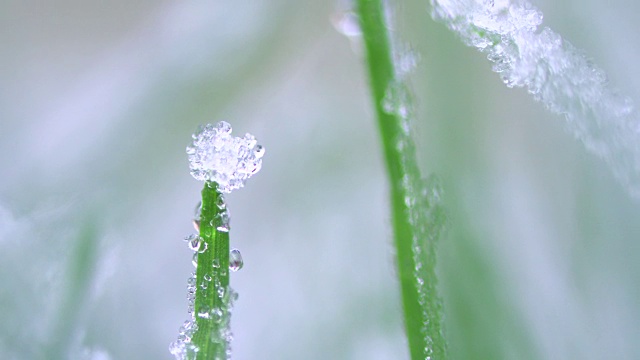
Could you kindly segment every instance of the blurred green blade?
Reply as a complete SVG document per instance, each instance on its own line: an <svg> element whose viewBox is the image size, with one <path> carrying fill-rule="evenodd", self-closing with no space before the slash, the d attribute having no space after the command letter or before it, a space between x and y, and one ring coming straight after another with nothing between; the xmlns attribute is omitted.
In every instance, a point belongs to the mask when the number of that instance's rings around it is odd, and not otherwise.
<svg viewBox="0 0 640 360"><path fill-rule="evenodd" d="M446 346L442 331L442 307L436 288L437 280L435 272L435 244L444 222L440 205L440 190L433 181L425 183L422 179L417 165L414 144L407 130L409 126L408 110L411 106L407 89L397 75L386 25L384 21L384 8L379 0L359 0L358 11L364 40L372 94L377 116L391 188L391 197L394 239L405 321L405 327L412 359L444 359L446 355Z"/></svg>

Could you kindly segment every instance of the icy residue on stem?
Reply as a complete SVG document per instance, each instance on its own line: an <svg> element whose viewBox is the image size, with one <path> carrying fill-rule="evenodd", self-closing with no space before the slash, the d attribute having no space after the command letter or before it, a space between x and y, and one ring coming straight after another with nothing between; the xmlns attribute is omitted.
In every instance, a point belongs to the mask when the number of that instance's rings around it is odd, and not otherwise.
<svg viewBox="0 0 640 360"><path fill-rule="evenodd" d="M264 148L258 144L254 136L248 133L243 137L235 137L231 136L232 129L229 123L222 121L214 125L209 124L200 127L193 136L193 142L186 149L188 155L191 174L196 180L215 182L221 192L228 193L235 189L243 187L246 180L261 169L264 152Z"/></svg>
<svg viewBox="0 0 640 360"><path fill-rule="evenodd" d="M616 178L636 197L640 197L640 125L637 112L630 99L619 94L609 86L605 73L567 41L547 27L540 28L543 16L541 12L526 1L492 0L432 0L434 19L441 21L458 34L466 44L486 53L489 60L493 62L493 70L498 73L508 87L526 87L536 100L540 101L551 111L565 116L568 130L591 152L603 159L610 165Z"/></svg>
<svg viewBox="0 0 640 360"><path fill-rule="evenodd" d="M383 146L387 170L389 177L397 271L401 291L405 326L411 359L446 360L446 345L442 329L442 306L437 292L436 259L436 243L445 224L440 200L441 190L434 182L423 180L416 157L416 148L412 136L412 123L414 115L411 89L406 79L419 58L409 48L394 40L390 30L393 11L386 6L386 2L375 0L358 0L357 9L370 79L370 84Z"/></svg>
<svg viewBox="0 0 640 360"><path fill-rule="evenodd" d="M418 357L430 360L446 358L446 347L442 325L442 302L437 290L437 278L435 274L436 256L436 245L446 224L446 218L441 198L443 191L435 175L431 175L428 179L422 178L420 170L417 165L416 150L411 127L414 116L412 93L407 79L419 60L418 55L395 39L391 39L393 78L388 83L382 103L383 111L394 117L400 126L395 138L396 161L402 176L396 195L402 199L402 203L397 205L404 215L404 220L408 230L407 255L410 255L412 267L411 274L414 299L417 303L412 313L415 318L407 321L415 322L421 338ZM416 351L412 349L412 355L415 359ZM392 21L389 16L386 21Z"/></svg>

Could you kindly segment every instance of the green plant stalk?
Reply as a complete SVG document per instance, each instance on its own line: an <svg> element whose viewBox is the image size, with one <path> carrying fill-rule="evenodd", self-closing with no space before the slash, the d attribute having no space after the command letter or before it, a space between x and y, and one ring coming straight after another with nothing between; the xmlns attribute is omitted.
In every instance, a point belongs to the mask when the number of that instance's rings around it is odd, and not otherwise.
<svg viewBox="0 0 640 360"><path fill-rule="evenodd" d="M446 345L442 330L442 311L436 287L437 280L435 272L435 243L442 224L440 220L424 220L424 214L415 215L422 210L414 204L421 202L412 184L423 184L416 159L415 148L412 140L405 129L407 119L397 112L385 111L384 101L389 88L400 82L396 76L389 36L384 18L384 9L380 0L357 0L357 9L363 38L371 88L383 147L387 171L389 176L395 251L397 258L397 269L401 290L405 327L411 359L435 359L440 360L446 358ZM416 243L420 244L421 250L416 250ZM416 217L423 220L416 222ZM421 231L420 226L427 228Z"/></svg>
<svg viewBox="0 0 640 360"><path fill-rule="evenodd" d="M226 210L220 209L217 205L221 200L222 195L217 189L217 185L212 182L206 182L202 192L200 228L200 236L205 242L207 247L205 251L198 254L196 271L195 316L197 327L192 341L199 349L196 356L196 360L227 359L227 354L228 343L226 339L228 328L229 311L228 307L229 301L229 233L216 230L217 226L220 225L220 215ZM199 316L200 312L204 312L208 310L219 315L207 318ZM214 262L220 266L214 268Z"/></svg>
<svg viewBox="0 0 640 360"><path fill-rule="evenodd" d="M94 217L87 216L79 236L69 257L65 278L70 280L61 302L54 325L49 337L50 343L45 347L41 358L61 359L69 357L74 335L83 312L82 310L88 297L96 269L96 264L99 259L98 238L98 230L96 226Z"/></svg>

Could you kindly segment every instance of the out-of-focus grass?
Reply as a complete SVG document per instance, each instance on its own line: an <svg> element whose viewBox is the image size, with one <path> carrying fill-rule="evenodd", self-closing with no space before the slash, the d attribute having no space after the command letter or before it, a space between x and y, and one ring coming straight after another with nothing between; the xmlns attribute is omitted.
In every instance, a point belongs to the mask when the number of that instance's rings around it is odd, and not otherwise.
<svg viewBox="0 0 640 360"><path fill-rule="evenodd" d="M440 297L437 291L436 261L436 243L440 237L445 221L441 207L441 190L437 184L428 183L422 178L416 158L416 151L411 132L405 129L411 126L413 105L405 83L398 74L401 66L397 57L406 54L394 54L388 30L391 22L384 17L390 9L385 7L384 2L376 0L361 0L356 3L364 47L365 61L371 90L372 106L375 110L389 183L390 208L393 231L393 240L405 328L409 351L412 359L446 359L446 346L442 326L442 309Z"/></svg>
<svg viewBox="0 0 640 360"><path fill-rule="evenodd" d="M139 3L142 11L131 12L130 2L120 2L122 11L94 11L70 2L43 9L44 3L2 3L2 31L0 99L0 306L0 353L7 359L35 358L31 349L46 343L58 307L70 253L88 208L100 209L96 276L71 338L78 354L108 355L112 359L141 358L169 359L168 344L176 338L176 327L186 316L185 282L191 270L190 253L180 239L192 231L190 221L200 188L190 179L184 155L185 141L197 123L228 119L238 132L252 131L269 150L260 176L228 200L233 211L232 245L241 249L246 266L231 279L240 295L232 318L234 359L406 359L389 237L385 179L361 61L346 40L331 28L332 4L311 1L237 2L204 4ZM520 91L505 89L482 56L465 47L442 26L430 20L424 1L410 1L400 5L397 30L423 57L412 80L416 93L419 160L443 178L452 225L450 236L439 243L439 268L452 358L634 358L638 356L640 281L638 207L611 178L606 166L591 158L562 129L560 120L546 113ZM635 3L539 2L551 26L596 59L626 93L636 93L638 48L633 44Z"/></svg>

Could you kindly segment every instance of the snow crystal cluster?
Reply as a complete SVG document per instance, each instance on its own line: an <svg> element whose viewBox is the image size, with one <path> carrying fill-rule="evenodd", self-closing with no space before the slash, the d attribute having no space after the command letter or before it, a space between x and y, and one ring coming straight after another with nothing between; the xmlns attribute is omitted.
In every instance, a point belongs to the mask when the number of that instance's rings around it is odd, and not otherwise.
<svg viewBox="0 0 640 360"><path fill-rule="evenodd" d="M568 131L583 143L587 150L604 159L611 167L615 175L628 189L632 195L640 196L640 123L638 114L629 98L621 95L609 86L606 75L576 48L548 27L540 28L544 15L527 1L511 0L432 0L432 16L445 24L459 35L465 43L487 54L487 58L493 63L493 70L499 74L508 87L524 87L539 101L552 111L566 117Z"/></svg>
<svg viewBox="0 0 640 360"><path fill-rule="evenodd" d="M221 192L228 193L235 189L243 187L246 180L261 169L264 152L264 148L258 144L254 136L248 133L241 137L235 137L231 136L232 129L229 123L222 121L217 124L201 126L193 136L192 144L186 148L189 159L191 174L196 180L215 182Z"/></svg>

